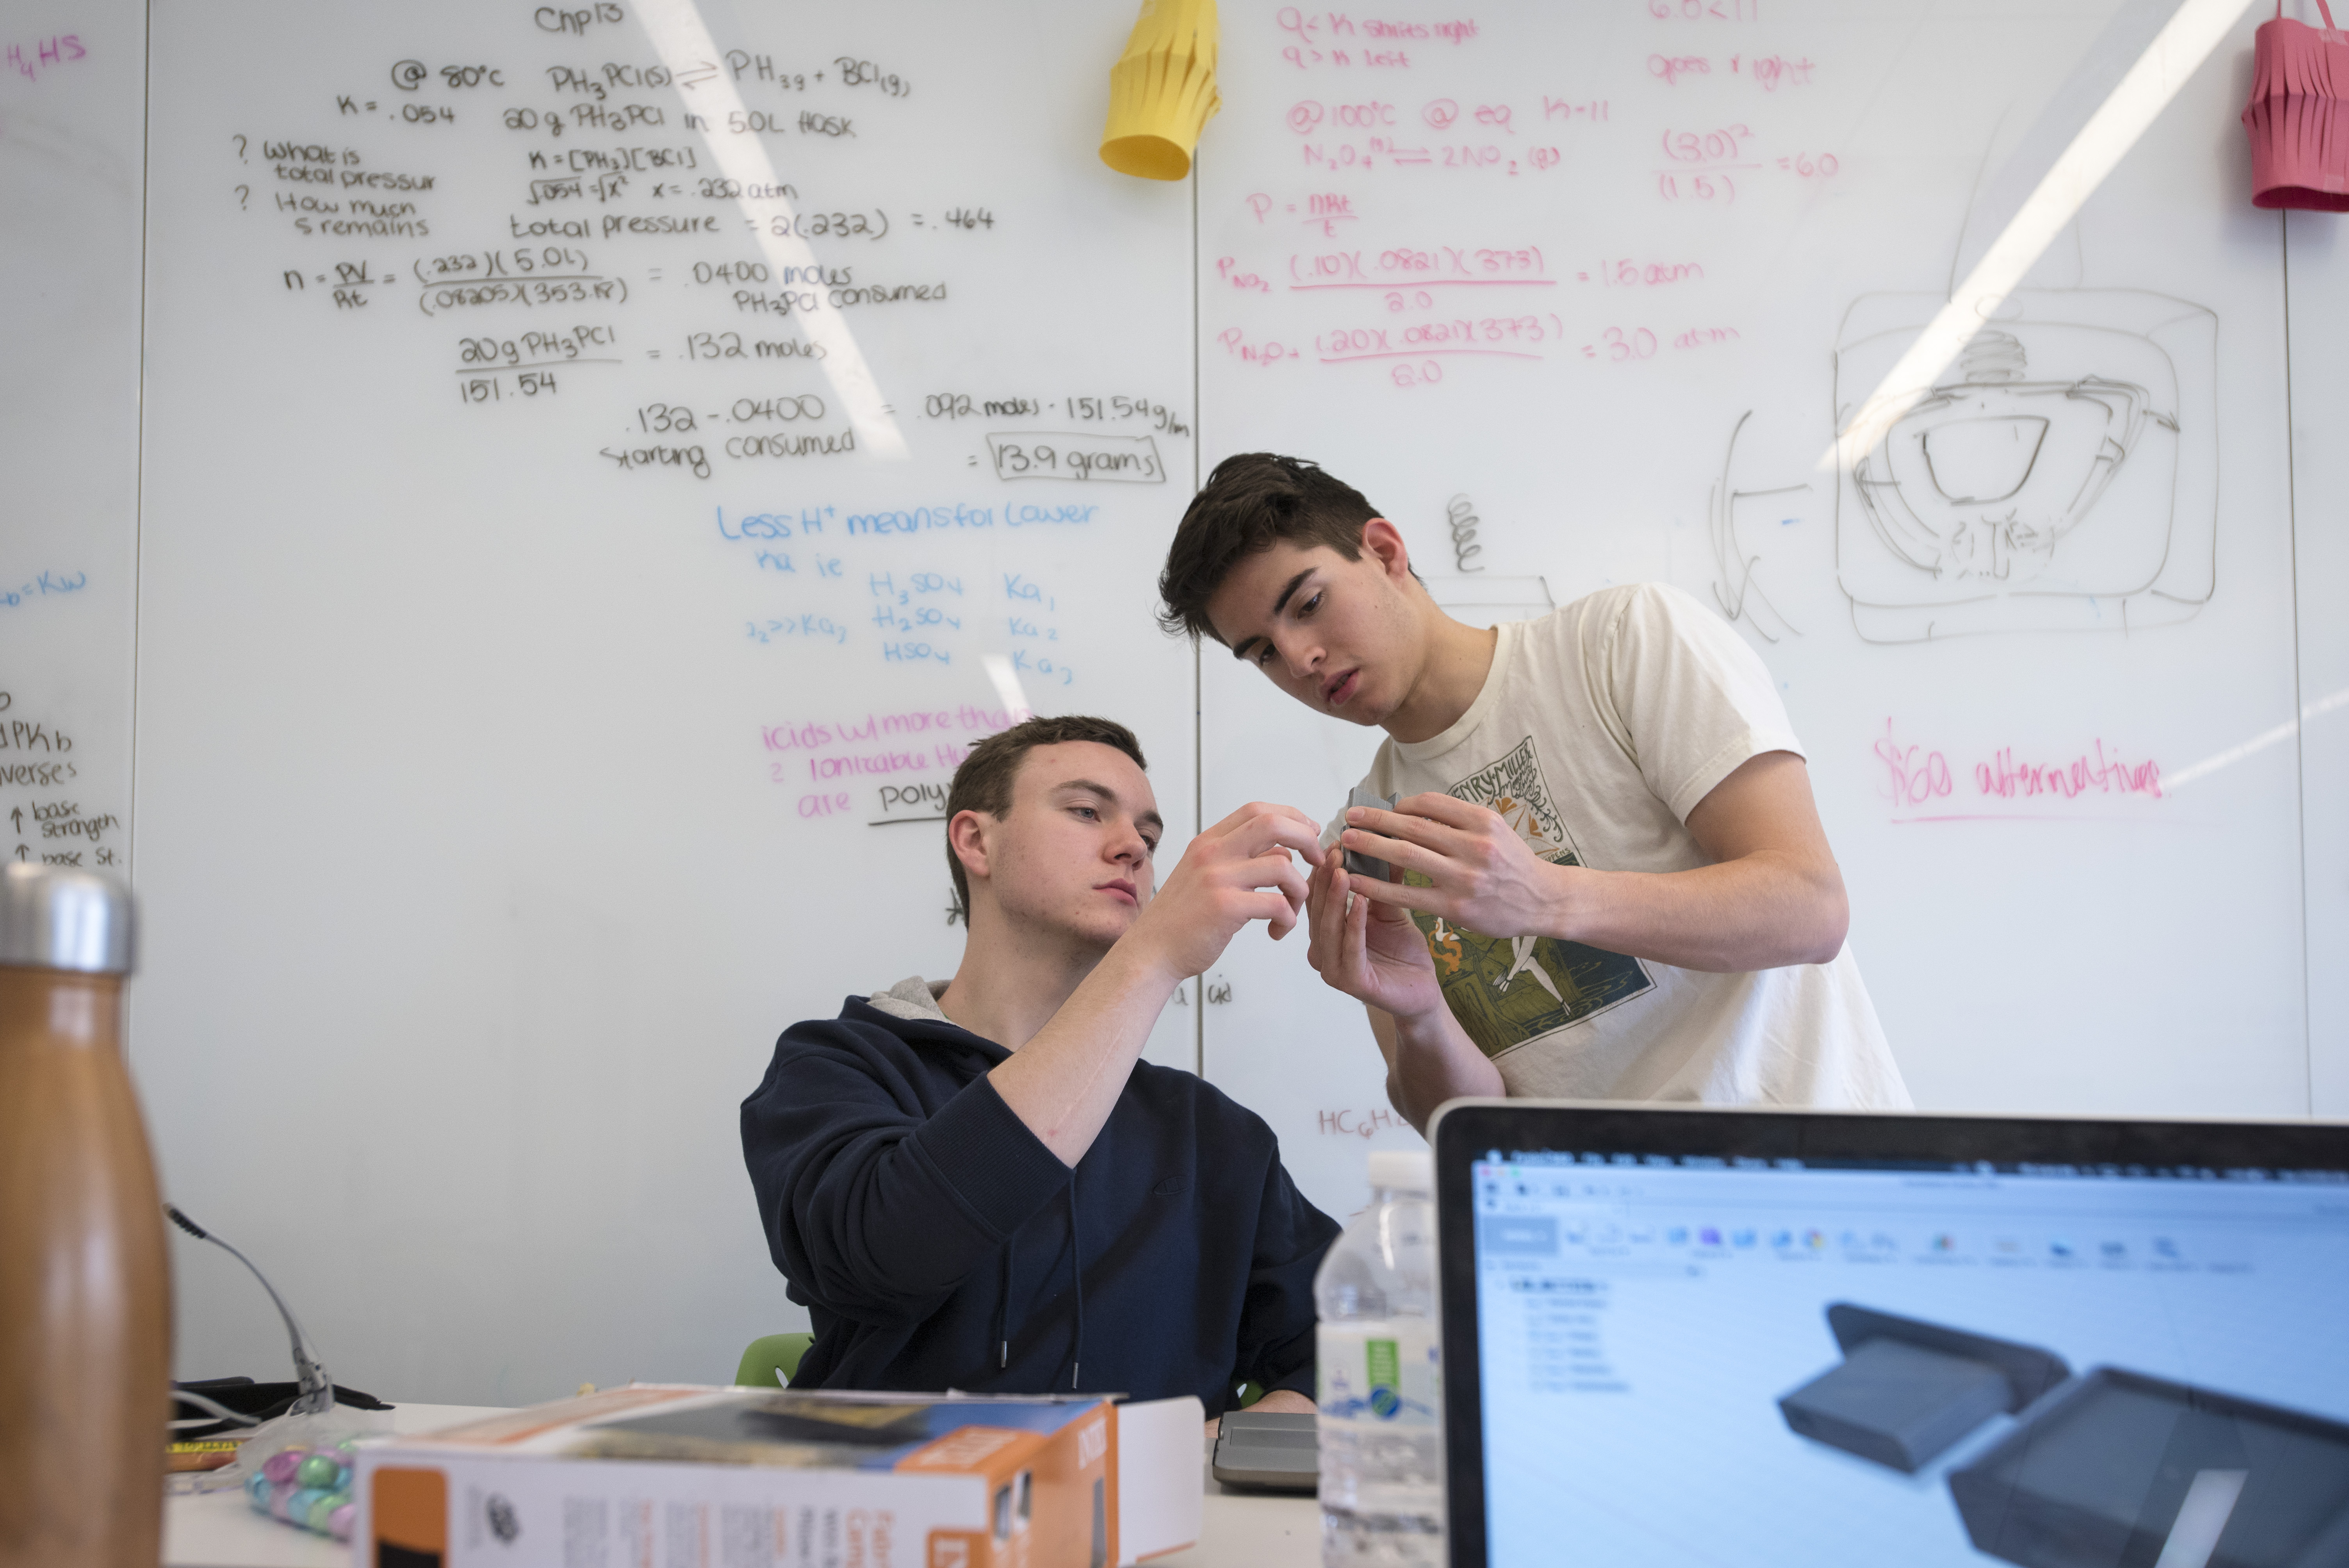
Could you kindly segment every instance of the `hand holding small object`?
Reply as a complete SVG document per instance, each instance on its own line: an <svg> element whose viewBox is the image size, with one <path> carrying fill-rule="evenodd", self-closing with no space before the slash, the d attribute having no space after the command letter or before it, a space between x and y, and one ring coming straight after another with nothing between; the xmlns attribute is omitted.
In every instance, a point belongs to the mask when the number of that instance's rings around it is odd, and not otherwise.
<svg viewBox="0 0 2349 1568"><path fill-rule="evenodd" d="M1426 792L1401 800L1397 810L1350 808L1340 842L1344 851L1381 858L1399 872L1416 872L1429 880L1426 886L1354 880L1352 891L1383 905L1430 913L1484 935L1506 937L1556 933L1563 917L1558 868L1540 860L1499 813L1440 792Z"/></svg>
<svg viewBox="0 0 2349 1568"><path fill-rule="evenodd" d="M1387 862L1373 856L1358 852L1349 852L1344 855L1343 869L1353 877L1381 882L1391 881L1392 869ZM1398 805L1396 797L1357 787L1350 792L1348 807L1392 810ZM1339 820L1325 831L1319 843L1325 851L1336 844L1343 830L1345 813L1341 812Z"/></svg>
<svg viewBox="0 0 2349 1568"><path fill-rule="evenodd" d="M1263 918L1277 941L1295 926L1308 899L1307 879L1291 859L1292 851L1310 860L1318 851L1316 825L1296 809L1257 802L1242 807L1195 838L1124 939L1146 950L1154 948L1173 976L1185 979L1213 965L1241 925Z"/></svg>
<svg viewBox="0 0 2349 1568"><path fill-rule="evenodd" d="M1441 985L1426 937L1402 908L1350 895L1377 883L1346 870L1344 851L1333 847L1317 866L1309 883L1309 964L1331 987L1402 1020L1417 1019L1444 1006Z"/></svg>

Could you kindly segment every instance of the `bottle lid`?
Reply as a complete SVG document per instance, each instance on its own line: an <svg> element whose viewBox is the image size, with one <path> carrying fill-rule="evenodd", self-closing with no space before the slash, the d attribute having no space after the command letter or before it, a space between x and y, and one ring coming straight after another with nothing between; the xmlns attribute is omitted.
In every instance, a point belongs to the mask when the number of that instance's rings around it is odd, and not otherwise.
<svg viewBox="0 0 2349 1568"><path fill-rule="evenodd" d="M128 974L132 966L131 903L128 892L106 877L78 869L16 862L0 869L0 965L114 975Z"/></svg>
<svg viewBox="0 0 2349 1568"><path fill-rule="evenodd" d="M1368 1156L1368 1177L1372 1188L1433 1195L1434 1176L1432 1151L1425 1149L1376 1150Z"/></svg>

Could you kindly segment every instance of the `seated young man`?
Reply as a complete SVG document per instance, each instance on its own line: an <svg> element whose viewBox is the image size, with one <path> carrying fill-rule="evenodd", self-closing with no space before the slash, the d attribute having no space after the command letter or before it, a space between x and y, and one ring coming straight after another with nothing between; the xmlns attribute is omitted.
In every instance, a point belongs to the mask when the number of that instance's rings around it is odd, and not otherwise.
<svg viewBox="0 0 2349 1568"><path fill-rule="evenodd" d="M1168 627L1214 638L1313 711L1387 732L1362 784L1400 809L1348 809L1340 838L1312 876L1310 961L1328 984L1366 1004L1397 1109L1421 1129L1438 1104L1460 1095L1520 1095L1900 1109L1909 1099L1846 941L1848 904L1810 791L1803 753L1766 667L1720 616L1669 585L1607 588L1531 622L1473 628L1444 614L1412 571L1402 533L1357 491L1307 461L1252 453L1219 463L1179 524L1161 584ZM1393 881L1348 876L1343 850L1389 861Z"/></svg>
<svg viewBox="0 0 2349 1568"><path fill-rule="evenodd" d="M1251 804L1206 830L1159 888L1152 861L1163 827L1135 737L1104 718L1033 717L977 745L954 776L947 803L948 865L968 931L965 954L950 983L908 979L783 1033L762 1084L742 1104L743 1147L771 1253L815 1330L793 1387L894 1390L1118 1391L1146 1398L1195 1393L1216 1418L1247 1379L1268 1389L1262 1409L1310 1411L1314 1373L1314 1272L1339 1227L1299 1195L1267 1123L1195 1076L1139 1061L1147 1035L1177 984L1212 965L1242 925L1264 919L1277 938L1297 924L1308 882L1289 851L1313 856L1317 827L1294 810Z"/></svg>

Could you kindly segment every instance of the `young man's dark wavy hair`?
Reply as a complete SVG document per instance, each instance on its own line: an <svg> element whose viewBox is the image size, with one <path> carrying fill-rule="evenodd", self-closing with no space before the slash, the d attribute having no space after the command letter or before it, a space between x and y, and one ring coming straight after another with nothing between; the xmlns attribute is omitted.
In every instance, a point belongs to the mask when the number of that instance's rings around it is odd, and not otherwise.
<svg viewBox="0 0 2349 1568"><path fill-rule="evenodd" d="M944 811L950 828L953 819L966 809L1001 818L1011 809L1015 779L1028 752L1038 747L1081 741L1107 745L1125 754L1146 771L1147 763L1133 731L1112 720L1088 716L1033 717L978 741L958 767L950 784ZM967 872L948 839L947 852L954 890L956 915L968 926L969 914L969 890Z"/></svg>
<svg viewBox="0 0 2349 1568"><path fill-rule="evenodd" d="M1361 493L1309 460L1269 452L1230 456L1217 465L1188 507L1177 529L1158 588L1164 605L1157 617L1167 634L1219 639L1206 616L1206 604L1238 562L1278 542L1330 546L1349 562L1361 559L1362 526L1381 515Z"/></svg>

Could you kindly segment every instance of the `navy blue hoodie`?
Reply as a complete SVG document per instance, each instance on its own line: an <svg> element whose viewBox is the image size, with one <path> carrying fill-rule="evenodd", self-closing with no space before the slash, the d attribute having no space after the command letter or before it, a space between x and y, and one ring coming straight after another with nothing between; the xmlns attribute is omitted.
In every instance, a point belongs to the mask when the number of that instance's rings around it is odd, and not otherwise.
<svg viewBox="0 0 2349 1568"><path fill-rule="evenodd" d="M1011 1112L985 1075L1010 1053L948 1021L900 1018L851 996L837 1019L802 1022L782 1034L763 1082L740 1108L744 1151L769 1245L792 1300L809 1306L815 1339L792 1380L794 1387L906 1390L1113 1391L1148 1398L1195 1393L1212 1418L1227 1407L1238 1381L1313 1394L1315 1269L1340 1228L1296 1191L1265 1121L1191 1074L1138 1063L1102 1132L1072 1171Z"/></svg>

